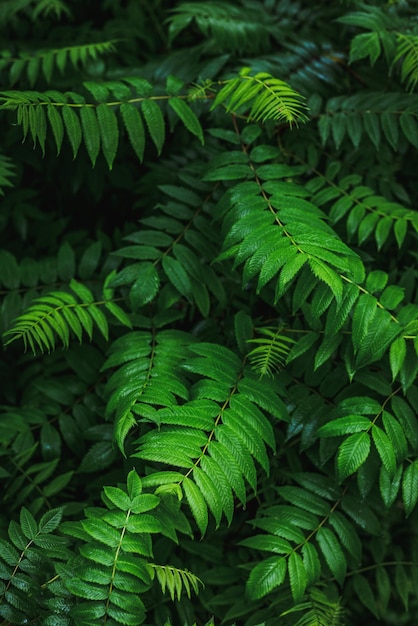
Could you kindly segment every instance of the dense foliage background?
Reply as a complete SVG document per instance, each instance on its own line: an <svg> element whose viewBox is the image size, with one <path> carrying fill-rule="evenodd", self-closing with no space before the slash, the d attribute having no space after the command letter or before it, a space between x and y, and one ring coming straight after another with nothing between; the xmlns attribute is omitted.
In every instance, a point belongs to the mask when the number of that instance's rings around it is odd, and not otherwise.
<svg viewBox="0 0 418 626"><path fill-rule="evenodd" d="M418 23L415 2L240 0L235 2L3 0L0 5L1 142L0 165L0 240L1 329L5 346L1 365L0 472L0 623L52 626L226 624L304 626L376 624L415 625L418 618L418 384L417 196L418 101Z"/></svg>

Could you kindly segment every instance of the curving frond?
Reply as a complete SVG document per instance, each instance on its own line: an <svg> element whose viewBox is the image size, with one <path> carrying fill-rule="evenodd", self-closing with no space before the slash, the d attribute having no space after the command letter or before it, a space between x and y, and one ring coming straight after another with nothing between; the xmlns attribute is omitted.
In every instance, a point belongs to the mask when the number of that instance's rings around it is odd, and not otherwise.
<svg viewBox="0 0 418 626"><path fill-rule="evenodd" d="M60 19L63 17L71 18L72 16L71 11L67 5L63 0L39 0L33 10L33 19L35 20L41 17L45 17L46 18L50 16Z"/></svg>
<svg viewBox="0 0 418 626"><path fill-rule="evenodd" d="M340 601L330 600L320 586L310 588L305 599L301 603L297 604L289 611L282 613L283 617L290 614L302 612L302 616L294 624L294 626L344 626L345 622L345 610Z"/></svg>
<svg viewBox="0 0 418 626"><path fill-rule="evenodd" d="M95 325L104 338L108 339L108 323L106 317L99 307L104 306L123 323L129 327L131 323L126 315L115 303L104 300L100 301L95 301L92 293L88 288L72 279L69 286L75 295L62 291L52 292L45 296L37 298L27 310L15 320L12 328L6 331L4 335L6 345L22 338L26 350L28 345L35 355L38 348L42 352L54 350L57 335L66 349L69 345L71 331L81 343L84 331L91 341Z"/></svg>
<svg viewBox="0 0 418 626"><path fill-rule="evenodd" d="M80 44L45 50L37 50L32 53L24 52L19 53L18 58L11 58L8 54L4 52L0 61L0 68L5 69L9 68L9 76L11 85L17 83L25 74L32 88L41 75L47 83L51 82L55 70L58 69L62 76L67 73L69 64L76 70L81 66L84 66L106 54L109 54L115 51L115 44L118 40L109 40L101 42L84 44Z"/></svg>
<svg viewBox="0 0 418 626"><path fill-rule="evenodd" d="M158 431L154 429L140 437L136 444L137 451L133 456L158 464L162 471L156 471L144 479L144 485L151 487L170 485L172 490L177 485L186 499L202 536L206 533L210 511L218 527L223 514L230 525L233 517L235 495L244 505L246 501L246 483L255 491L257 487L257 476L255 460L267 474L270 467L265 447L275 448L274 433L266 411L278 419L286 419L286 410L280 398L264 383L253 378L250 370L242 372L242 360L224 346L207 343L197 343L188 346L189 355L182 368L198 379L190 390L190 399L180 404L172 403L164 408L143 413L159 427Z"/></svg>
<svg viewBox="0 0 418 626"><path fill-rule="evenodd" d="M125 442L129 432L137 426L141 419L158 422L156 407L176 405L176 397L185 400L189 399L189 393L181 366L185 361L187 345L193 340L183 333L177 331L163 330L157 333L137 331L128 334L113 342L107 359L103 365L103 371L116 368L109 378L106 388L107 401L107 416L115 414L114 437L120 449L124 454Z"/></svg>
<svg viewBox="0 0 418 626"><path fill-rule="evenodd" d="M269 327L255 328L255 332L265 337L259 338L249 339L247 343L256 344L258 345L248 353L248 357L254 370L259 374L261 378L265 376L273 376L275 372L279 371L284 367L291 348L296 341L284 334L283 329L276 329Z"/></svg>
<svg viewBox="0 0 418 626"><path fill-rule="evenodd" d="M83 85L96 101L96 105L88 102L85 97L74 92L60 93L54 90L41 93L34 91L0 91L0 109L17 111L17 123L22 126L25 140L29 132L35 146L39 144L44 154L48 128L52 131L58 154L60 153L64 136L67 135L75 159L83 141L93 166L101 150L111 170L116 155L119 139L119 130L118 113L120 117L132 147L139 159L143 160L145 144L145 126L159 154L165 142L165 120L160 107L154 100L167 100L167 96L151 96L152 86L147 80L131 77L123 80L99 83L87 82ZM170 107L188 130L203 143L203 132L197 116L186 102L187 96L170 95L168 98ZM110 98L114 99L110 102L106 102Z"/></svg>
<svg viewBox="0 0 418 626"><path fill-rule="evenodd" d="M209 315L213 300L223 304L226 300L226 294L221 280L217 277L216 273L207 263L207 259L216 255L219 249L219 238L216 228L211 220L211 211L213 207L211 186L201 181L200 189L196 190L185 185L160 184L162 214L157 218L140 220L141 230L133 232L125 238L128 244L113 253L114 255L128 261L134 258L135 264L123 268L112 278L111 285L115 288L123 286L129 287L129 296L132 309L136 311L153 301L157 296L162 282L167 279L180 298L186 298L189 302L193 302L204 317ZM160 314L154 322L160 326L164 319L174 319L176 313L171 310Z"/></svg>
<svg viewBox="0 0 418 626"><path fill-rule="evenodd" d="M168 592L172 600L181 600L180 599L184 589L188 598L191 598L191 591L193 590L195 594L199 594L199 585L204 586L203 582L195 575L189 571L180 569L167 565L158 565L154 563L148 563L148 570L153 580L156 577L161 587L162 593Z"/></svg>
<svg viewBox="0 0 418 626"><path fill-rule="evenodd" d="M284 122L290 125L304 122L308 119L305 98L284 81L275 78L266 72L261 72L251 75L251 68L243 68L240 72L238 77L227 81L216 96L211 109L213 109L223 103L228 113L243 113L249 109L247 116L248 121L263 122L270 120Z"/></svg>
<svg viewBox="0 0 418 626"><path fill-rule="evenodd" d="M358 256L342 242L325 222L326 215L304 197L309 195L302 186L280 182L285 178L299 175L300 169L277 163L266 165L262 164L264 159L257 155L258 148L254 148L254 156L251 164L252 152L248 156L232 150L219 168L214 160L204 180L219 180L225 176L240 180L231 191L226 192L221 214L215 216L225 224L225 233L223 239L223 250L217 260L234 259L234 266L244 264L242 277L243 283L257 280L257 292L273 281L276 301L286 292L293 280L306 264L314 275L326 284L339 304L343 293L343 273L356 282L364 280L364 270Z"/></svg>
<svg viewBox="0 0 418 626"><path fill-rule="evenodd" d="M402 60L401 69L401 80L407 83L407 88L411 91L413 91L418 81L418 36L410 34L398 34L396 55L393 63Z"/></svg>

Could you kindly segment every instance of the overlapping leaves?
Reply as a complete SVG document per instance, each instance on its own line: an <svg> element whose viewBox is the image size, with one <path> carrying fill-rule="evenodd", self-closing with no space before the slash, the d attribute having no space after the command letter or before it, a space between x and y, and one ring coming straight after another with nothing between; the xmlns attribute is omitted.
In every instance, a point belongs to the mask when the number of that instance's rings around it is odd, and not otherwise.
<svg viewBox="0 0 418 626"><path fill-rule="evenodd" d="M181 404L175 404L156 410L152 418L159 426L159 431L153 429L141 436L136 443L137 451L134 456L163 465L163 471L151 474L144 480L146 485L159 486L185 496L201 533L205 533L208 523L208 510L213 514L217 527L224 514L229 524L233 518L235 496L244 504L246 500L246 482L255 492L257 488L257 471L255 460L266 473L270 470L266 447L275 448L275 440L271 424L264 411L278 419L286 419L287 413L281 400L272 387L254 378L248 370L242 370L242 362L233 352L220 345L205 343L189 345L189 357L183 366L195 381L190 388L189 400Z"/></svg>
<svg viewBox="0 0 418 626"><path fill-rule="evenodd" d="M273 554L255 565L251 571L247 584L248 595L253 599L261 598L288 581L295 603L301 602L307 588L317 582L324 568L328 568L341 586L344 581L348 566L356 567L361 561L361 543L357 531L350 518L350 506L345 508L343 499L342 504L344 512L337 510L335 504L340 498L337 486L332 484L321 474L296 474L294 478L298 485L289 485L278 488L279 497L286 502L266 509L261 516L251 522L252 526L265 532L245 538L240 544L254 550Z"/></svg>
<svg viewBox="0 0 418 626"><path fill-rule="evenodd" d="M269 164L250 168L249 163L240 165L235 178L257 179L239 183L226 193L218 208L217 216L224 224L223 250L218 260L233 258L235 267L244 263L242 274L243 283L255 280L257 292L273 281L276 302L287 291L295 277L305 265L309 267L313 276L326 284L339 304L343 294L342 271L356 281L362 282L364 275L363 266L358 256L338 238L335 232L326 224L324 213L305 198L309 193L301 186L281 180L300 173L300 169L281 164ZM222 176L220 167L209 172L205 179L217 180L218 173ZM238 158L239 153L230 152L229 157L232 162Z"/></svg>
<svg viewBox="0 0 418 626"><path fill-rule="evenodd" d="M341 146L343 140L347 135L356 149L366 136L376 148L380 147L383 141L395 150L406 142L418 148L417 95L401 96L397 93L382 93L378 92L351 96L338 96L327 101L326 110L318 119L318 128L321 139L324 145L331 137L337 148Z"/></svg>
<svg viewBox="0 0 418 626"><path fill-rule="evenodd" d="M9 55L3 52L0 62L0 70L8 69L10 84L13 85L19 81L25 73L32 88L41 74L46 81L50 83L55 69L58 69L61 74L68 72L68 65L71 64L74 70L91 62L96 60L105 54L109 54L115 51L115 40L109 40L100 42L81 45L76 45L59 48L37 51L32 54L27 52L19 54L17 58L10 59Z"/></svg>
<svg viewBox="0 0 418 626"><path fill-rule="evenodd" d="M161 585L163 590L167 587L171 595L180 595L184 587L189 595L192 588L197 593L199 581L193 574L165 566L148 563L152 553L151 535L162 532L162 524L156 511L160 504L160 500L156 495L142 492L142 483L134 469L128 475L126 490L116 487L105 487L103 497L106 508L96 508L92 514L80 523L67 522L62 525L62 530L67 534L83 540L80 550L82 559L71 578L67 576L65 582L67 589L79 600L70 612L75 624L80 625L92 620L102 619L106 621L111 618L115 623L137 625L143 623L145 616L145 606L139 595L149 589L155 576Z"/></svg>
<svg viewBox="0 0 418 626"><path fill-rule="evenodd" d="M414 485L417 468L416 462L409 455L416 456L417 429L416 424L410 420L411 408L406 401L394 395L391 399L391 410L380 405L377 401L367 397L352 397L340 403L335 417L319 428L318 434L323 438L344 436L344 440L339 444L336 459L336 471L340 482L360 470L366 473L376 461L372 457L377 454L380 466L379 473L374 480L379 483L380 494L387 508L391 506L401 493L406 513L408 516L417 503L418 491ZM372 487L370 481L363 483L360 473L359 488L365 498Z"/></svg>
<svg viewBox="0 0 418 626"><path fill-rule="evenodd" d="M346 222L348 237L353 238L356 234L360 245L374 237L379 251L386 243L391 240L390 235L393 230L397 246L402 247L409 227L418 231L418 221L416 212L378 194L371 188L363 184L363 178L358 174L347 175L337 181L336 178L342 166L342 162L334 161L327 170L326 175L313 178L307 183L306 188L313 191L312 201L318 206L327 208L331 222L335 224L344 218Z"/></svg>
<svg viewBox="0 0 418 626"><path fill-rule="evenodd" d="M58 154L61 150L64 137L66 134L75 159L83 142L94 167L98 154L102 152L110 169L112 168L119 142L119 125L118 116L120 116L132 147L138 157L142 162L145 148L145 127L160 155L165 139L165 120L160 107L151 96L153 86L145 79L130 77L123 80L104 83L85 82L84 87L92 95L96 102L91 104L80 93L70 92L47 91L42 93L34 91L4 91L0 93L0 109L17 111L17 123L22 126L24 139L29 133L35 145L39 144L44 154L48 129L52 131ZM184 100L174 93L169 100L169 105L190 132L203 141L202 129L196 115Z"/></svg>
<svg viewBox="0 0 418 626"><path fill-rule="evenodd" d="M64 538L53 534L59 525L62 517L63 509L53 509L44 514L37 523L30 511L23 507L20 514L20 523L11 520L8 529L9 542L0 538L0 616L7 622L17 624L29 618L37 619L44 610L48 594L40 591L47 582L49 577L53 577L60 562L68 560L70 553L66 548L67 542Z"/></svg>
<svg viewBox="0 0 418 626"><path fill-rule="evenodd" d="M223 304L226 300L225 289L219 277L209 264L219 249L218 235L210 217L212 207L210 186L200 182L198 191L187 186L173 185L161 185L160 190L168 199L166 203L160 205L162 210L160 215L153 215L141 220L141 229L130 234L126 238L128 245L116 251L115 255L124 259L131 260L130 264L123 268L112 278L110 285L115 288L129 286L129 297L132 310L137 311L154 300L159 292L161 284L167 279L171 287L167 301L169 310L160 309L154 320L156 326L175 318L176 313L171 306L173 302L181 298L189 302L194 302L203 316L208 317L212 298ZM181 316L181 310L176 315Z"/></svg>

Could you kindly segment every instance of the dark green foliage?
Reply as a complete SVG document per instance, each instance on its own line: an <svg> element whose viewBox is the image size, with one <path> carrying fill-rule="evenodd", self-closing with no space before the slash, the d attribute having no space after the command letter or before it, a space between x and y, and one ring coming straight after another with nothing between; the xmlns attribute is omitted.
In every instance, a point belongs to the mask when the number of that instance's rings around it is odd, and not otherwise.
<svg viewBox="0 0 418 626"><path fill-rule="evenodd" d="M414 2L325 2L254 0L200 2L5 0L0 5L0 113L1 117L0 320L3 343L0 432L0 623L45 626L141 625L356 626L361 623L414 626L418 618L418 543L416 537L418 490L418 331L416 151L418 147L418 24Z"/></svg>

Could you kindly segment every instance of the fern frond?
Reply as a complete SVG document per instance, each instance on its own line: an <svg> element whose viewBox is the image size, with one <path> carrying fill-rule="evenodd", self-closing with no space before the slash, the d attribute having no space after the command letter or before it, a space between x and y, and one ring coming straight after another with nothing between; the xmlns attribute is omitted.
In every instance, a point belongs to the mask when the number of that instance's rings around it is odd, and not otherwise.
<svg viewBox="0 0 418 626"><path fill-rule="evenodd" d="M48 576L53 577L63 561L67 561L70 553L67 547L68 541L54 533L60 523L64 508L53 509L44 514L37 523L30 511L22 506L19 523L12 520L8 527L8 540L0 538L0 566L2 570L2 583L0 587L0 594L1 616L11 623L21 621L24 615L30 616L37 620L42 605L40 598L44 592L43 585ZM37 568L28 574L28 562L37 563Z"/></svg>
<svg viewBox="0 0 418 626"><path fill-rule="evenodd" d="M33 19L35 20L41 17L46 17L53 16L60 20L63 16L72 18L72 12L63 0L39 0L33 12Z"/></svg>
<svg viewBox="0 0 418 626"><path fill-rule="evenodd" d="M318 587L312 587L307 594L307 598L290 609L282 613L281 618L294 613L303 612L303 614L293 626L344 626L345 611L339 600L336 602L330 600L322 589Z"/></svg>
<svg viewBox="0 0 418 626"><path fill-rule="evenodd" d="M294 90L285 82L276 78L265 72L260 72L254 75L250 74L252 68L243 68L240 72L239 77L227 81L218 93L211 108L213 109L223 103L228 112L239 112L251 105L248 115L248 121L261 121L274 120L286 123L290 125L307 121L307 107L304 97Z"/></svg>
<svg viewBox="0 0 418 626"><path fill-rule="evenodd" d="M216 344L198 343L189 345L188 350L193 356L183 364L183 368L199 378L190 390L190 399L182 404L172 404L153 413L152 420L161 426L145 434L137 441L137 452L132 456L176 468L176 472L168 471L156 472L144 479L144 485L155 486L169 484L178 485L183 492L202 535L206 532L210 510L218 527L223 514L231 524L234 511L234 493L244 505L246 498L245 480L254 491L257 483L255 460L267 473L270 468L265 446L275 448L275 439L271 424L264 411L280 419L285 419L287 412L280 398L262 380L256 381L251 375L251 370L241 375L242 362L232 351Z"/></svg>
<svg viewBox="0 0 418 626"><path fill-rule="evenodd" d="M145 607L139 595L149 590L152 580L148 560L152 552L151 534L161 532L161 523L153 512L160 506L160 499L153 494L143 494L141 481L134 469L128 475L125 489L117 487L105 487L102 497L106 507L97 507L89 517L77 523L69 522L62 524L61 529L64 533L82 540L78 565L72 576L65 572L64 582L66 587L80 601L71 609L71 615L77 624L90 622L99 614L107 620L107 616L121 624L141 624L145 616ZM181 583L186 584L182 578Z"/></svg>
<svg viewBox="0 0 418 626"><path fill-rule="evenodd" d="M13 86L21 77L25 72L31 86L35 84L41 73L48 84L50 83L55 69L57 68L63 76L68 70L69 62L75 70L104 55L109 54L115 51L115 44L118 40L109 40L101 42L68 46L46 50L38 50L32 54L26 53L20 53L17 58L10 59L7 55L3 54L3 67L10 66L10 81Z"/></svg>
<svg viewBox="0 0 418 626"><path fill-rule="evenodd" d="M324 175L317 172L319 176L311 179L305 187L313 192L312 200L316 205L327 209L332 225L344 218L346 219L347 234L349 238L357 236L360 245L374 237L378 250L382 249L386 242L395 240L399 248L403 245L408 231L418 231L418 219L415 211L408 209L396 202L390 201L385 197L377 194L375 190L365 185L360 175L350 175L344 176L338 180L337 176L343 164L339 162L334 162L333 171L328 170ZM394 237L390 237L392 230Z"/></svg>
<svg viewBox="0 0 418 626"><path fill-rule="evenodd" d="M181 365L185 358L185 351L188 344L192 340L182 333L166 330L153 335L149 332L138 331L127 334L114 342L110 349L108 358L103 365L103 369L118 368L111 376L107 384L106 392L108 397L107 414L111 415L115 411L115 439L120 449L124 454L125 441L129 433L137 424L141 418L158 423L156 407L171 406L176 403L176 397L188 399L189 395Z"/></svg>
<svg viewBox="0 0 418 626"><path fill-rule="evenodd" d="M177 8L173 8L174 15L169 18L169 34L170 44L183 31L195 22L204 37L212 39L220 49L238 52L257 52L268 47L269 39L273 31L272 22L273 16L269 16L266 12L243 6L236 7L226 2L212 0L203 4L198 2L184 2Z"/></svg>
<svg viewBox="0 0 418 626"><path fill-rule="evenodd" d="M417 108L418 96L414 95L402 96L397 93L388 93L364 92L360 95L348 96L339 96L328 100L326 112L320 115L318 121L318 127L321 139L324 145L331 137L337 148L340 148L345 137L349 137L355 148L358 148L364 137L368 137L377 149L382 145L383 137L393 149L397 150L402 140L406 140L414 146L418 148L418 131Z"/></svg>
<svg viewBox="0 0 418 626"><path fill-rule="evenodd" d="M99 83L87 82L83 86L97 100L96 104L87 103L83 95L73 92L60 93L56 91L47 91L43 93L35 91L0 91L0 109L17 111L17 123L23 127L24 140L29 132L34 144L39 144L44 152L48 126L52 131L59 155L65 133L68 137L75 159L83 139L91 161L94 167L98 154L101 150L111 170L115 156L119 139L119 126L117 114L120 115L131 144L139 159L143 159L145 140L145 125L159 154L165 141L165 120L160 107L154 100L169 100L169 105L188 130L203 143L203 132L197 116L186 102L187 96L151 96L152 88L149 82L143 79L130 77L123 80ZM108 98L117 98L109 102Z"/></svg>
<svg viewBox="0 0 418 626"><path fill-rule="evenodd" d="M98 306L107 304L106 300L100 301L94 301L93 295L88 288L72 279L69 285L75 295L65 292L52 292L46 296L38 297L26 311L15 320L13 327L4 334L6 346L19 339L23 340L26 351L28 345L35 355L38 349L42 352L55 350L56 334L66 349L69 345L71 330L81 343L84 330L91 341L94 326L96 326L106 340L108 336L108 323L105 316ZM128 318L124 319L126 325L130 325ZM121 322L121 316L116 315Z"/></svg>
<svg viewBox="0 0 418 626"><path fill-rule="evenodd" d="M183 590L185 590L187 597L191 599L191 591L193 590L195 594L199 594L199 585L204 586L203 582L195 575L189 571L180 569L167 565L159 565L149 562L147 566L152 580L156 576L163 593L168 592L173 601L177 598L178 602L180 600Z"/></svg>
<svg viewBox="0 0 418 626"><path fill-rule="evenodd" d="M248 357L254 370L259 374L261 378L264 376L273 376L273 374L283 368L286 362L291 346L296 341L282 333L282 329L277 329L264 327L255 329L256 332L266 337L262 338L249 339L247 343L258 344L258 347L254 348L248 353Z"/></svg>
<svg viewBox="0 0 418 626"><path fill-rule="evenodd" d="M328 286L339 304L343 294L341 272L348 272L356 282L364 279L364 271L360 260L336 235L324 221L325 215L315 206L303 198L306 194L302 186L285 184L279 180L292 175L292 167L280 164L253 166L240 164L233 178L257 178L257 182L243 182L236 185L232 191L225 194L225 203L218 218L223 221L227 230L223 242L223 250L217 260L233 258L235 266L245 263L242 278L244 284L258 277L257 293L274 279L276 301L286 292L296 275L308 264L312 274ZM215 169L206 175L206 180L217 180L223 168ZM230 152L230 159L235 158L236 153Z"/></svg>
<svg viewBox="0 0 418 626"><path fill-rule="evenodd" d="M219 237L210 219L211 203L211 186L200 181L198 193L192 186L196 178L192 178L191 185L160 185L160 190L168 200L161 205L163 214L156 218L152 217L141 220L141 230L133 232L125 238L129 244L113 254L125 259L136 259L136 263L121 270L112 281L113 287L129 285L131 306L134 311L138 310L148 303L154 300L165 277L180 296L194 303L202 314L207 318L211 305L211 299L215 298L217 302L225 302L226 297L223 285L206 261L217 253ZM160 325L162 314L156 323ZM172 310L166 314L173 316Z"/></svg>
<svg viewBox="0 0 418 626"><path fill-rule="evenodd" d="M402 59L401 72L401 80L407 83L407 88L411 91L413 91L418 81L418 36L409 34L398 34L396 55L394 61L394 63Z"/></svg>
<svg viewBox="0 0 418 626"><path fill-rule="evenodd" d="M250 599L260 599L279 587L288 579L295 603L300 602L309 586L318 582L323 566L321 557L339 584L343 586L349 563L358 566L361 556L361 543L356 528L344 513L337 511L335 502L341 503L342 498L336 485L331 483L322 475L311 473L295 474L297 485L286 485L277 489L285 504L279 504L265 510L264 515L250 522L254 527L265 532L251 536L240 542L241 545L252 550L274 554L262 560L253 567L247 582L247 589ZM369 509L363 514L373 516Z"/></svg>

